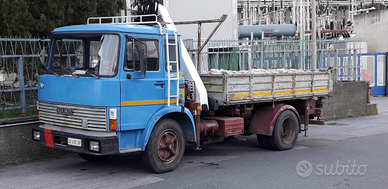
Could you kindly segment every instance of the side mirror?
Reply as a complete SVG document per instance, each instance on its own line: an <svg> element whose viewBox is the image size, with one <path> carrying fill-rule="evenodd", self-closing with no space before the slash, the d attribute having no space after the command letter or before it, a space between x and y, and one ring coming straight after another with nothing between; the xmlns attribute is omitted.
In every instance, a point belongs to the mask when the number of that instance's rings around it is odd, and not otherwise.
<svg viewBox="0 0 388 189"><path fill-rule="evenodd" d="M140 67L140 72L144 75L146 75L147 66L147 62L146 61L144 49L140 49L139 53Z"/></svg>
<svg viewBox="0 0 388 189"><path fill-rule="evenodd" d="M44 68L48 67L46 65L46 57L47 59L46 54L46 48L43 48L40 53L40 59L41 63L44 67Z"/></svg>
<svg viewBox="0 0 388 189"><path fill-rule="evenodd" d="M139 70L144 76L145 79L147 67L147 47L145 43L135 38L134 39L135 44L138 53L139 63Z"/></svg>
<svg viewBox="0 0 388 189"><path fill-rule="evenodd" d="M129 50L129 56L132 52L132 56L130 57L130 61L132 61L131 68L128 69L133 69L134 72L138 71L144 76L141 78L134 78L130 77L130 78L135 79L143 79L146 77L147 65L147 52L148 52L146 43L143 42L136 38L126 35L127 43L130 42L126 47L126 51ZM126 53L125 55L127 60L128 58L128 54Z"/></svg>

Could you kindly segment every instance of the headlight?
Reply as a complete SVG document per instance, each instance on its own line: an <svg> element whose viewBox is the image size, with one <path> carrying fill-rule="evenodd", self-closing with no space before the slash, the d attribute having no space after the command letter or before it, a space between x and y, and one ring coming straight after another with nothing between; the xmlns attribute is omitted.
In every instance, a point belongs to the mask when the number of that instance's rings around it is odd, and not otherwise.
<svg viewBox="0 0 388 189"><path fill-rule="evenodd" d="M92 151L99 152L100 150L99 142L95 141L89 141L89 150Z"/></svg>
<svg viewBox="0 0 388 189"><path fill-rule="evenodd" d="M113 108L109 109L109 119L111 119L116 120L117 118L117 109L116 108Z"/></svg>

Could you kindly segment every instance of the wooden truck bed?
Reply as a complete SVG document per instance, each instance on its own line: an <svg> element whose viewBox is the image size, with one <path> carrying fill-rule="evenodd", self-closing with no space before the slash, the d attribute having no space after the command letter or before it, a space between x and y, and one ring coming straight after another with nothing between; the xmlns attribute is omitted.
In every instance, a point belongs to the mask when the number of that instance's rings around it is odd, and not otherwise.
<svg viewBox="0 0 388 189"><path fill-rule="evenodd" d="M223 106L241 104L265 102L286 100L301 99L319 97L331 96L333 91L333 83L331 71L314 71L292 70L285 71L273 70L268 70L265 72L253 72L255 71L235 72L227 71L212 73L211 72L200 75L203 82L207 90L209 98L218 101L218 106Z"/></svg>

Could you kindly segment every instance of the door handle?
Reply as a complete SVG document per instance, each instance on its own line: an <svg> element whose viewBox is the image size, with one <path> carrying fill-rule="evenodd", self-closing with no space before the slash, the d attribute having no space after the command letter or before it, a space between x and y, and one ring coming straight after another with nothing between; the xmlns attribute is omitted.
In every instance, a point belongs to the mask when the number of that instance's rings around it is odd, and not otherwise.
<svg viewBox="0 0 388 189"><path fill-rule="evenodd" d="M161 88L164 88L165 83L156 83L153 85L157 86L161 86Z"/></svg>

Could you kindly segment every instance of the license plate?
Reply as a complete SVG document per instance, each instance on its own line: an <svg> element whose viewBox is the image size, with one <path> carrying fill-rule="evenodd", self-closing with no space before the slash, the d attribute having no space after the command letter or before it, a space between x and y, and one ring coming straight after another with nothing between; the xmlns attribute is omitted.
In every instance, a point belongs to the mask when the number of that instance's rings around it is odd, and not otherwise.
<svg viewBox="0 0 388 189"><path fill-rule="evenodd" d="M68 145L80 147L82 146L82 142L81 139L72 138L68 138Z"/></svg>

